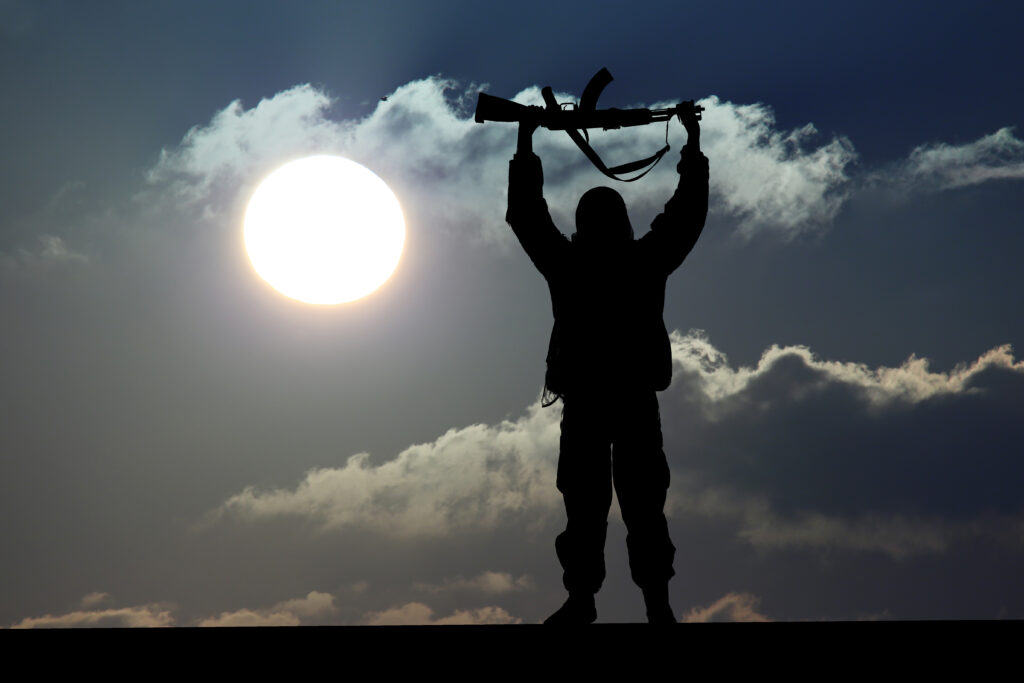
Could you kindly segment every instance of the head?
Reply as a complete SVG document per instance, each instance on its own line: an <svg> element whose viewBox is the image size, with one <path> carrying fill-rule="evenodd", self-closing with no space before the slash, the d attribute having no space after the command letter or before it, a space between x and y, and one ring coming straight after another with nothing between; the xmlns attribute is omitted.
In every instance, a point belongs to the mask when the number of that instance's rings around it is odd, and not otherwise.
<svg viewBox="0 0 1024 683"><path fill-rule="evenodd" d="M633 240L634 236L624 201L619 192L607 187L596 187L584 193L579 202L576 212L576 232L573 236L573 240L591 244L612 246L619 243Z"/></svg>

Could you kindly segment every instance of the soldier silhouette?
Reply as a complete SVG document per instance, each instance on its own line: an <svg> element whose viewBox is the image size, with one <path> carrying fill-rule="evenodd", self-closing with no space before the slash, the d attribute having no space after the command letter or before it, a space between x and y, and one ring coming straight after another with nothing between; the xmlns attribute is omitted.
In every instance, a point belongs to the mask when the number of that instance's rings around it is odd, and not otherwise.
<svg viewBox="0 0 1024 683"><path fill-rule="evenodd" d="M649 623L676 623L667 593L675 551L663 512L670 474L663 448L657 392L669 387L672 371L670 344L662 316L667 278L683 261L703 231L708 205L708 160L699 149L699 122L694 114L680 115L689 137L678 162L679 186L647 234L635 240L623 198L612 188L598 187L585 192L576 209L576 231L569 240L552 223L544 197L541 160L532 151L532 136L539 124L529 116L520 122L517 151L510 163L507 220L527 254L549 284L554 318L545 379L545 404L563 399L557 485L564 498L568 526L556 539L556 551L569 599L544 622L548 624L588 624L596 620L595 596L605 577L604 548L613 483L627 531L627 546L632 579L642 589Z"/></svg>

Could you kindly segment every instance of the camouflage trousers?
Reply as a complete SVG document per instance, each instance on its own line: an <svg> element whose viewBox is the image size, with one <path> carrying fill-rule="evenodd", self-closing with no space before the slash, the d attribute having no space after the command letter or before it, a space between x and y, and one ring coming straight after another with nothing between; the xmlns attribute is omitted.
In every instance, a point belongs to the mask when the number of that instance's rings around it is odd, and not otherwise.
<svg viewBox="0 0 1024 683"><path fill-rule="evenodd" d="M556 538L556 552L563 569L563 583L570 593L597 593L605 577L604 547L613 486L626 527L629 564L633 581L642 588L663 585L675 574L672 566L675 550L670 540L664 510L670 474L663 448L658 400L655 392L621 392L613 398L606 392L573 392L564 398L557 480L557 488L563 495L567 516L567 528Z"/></svg>

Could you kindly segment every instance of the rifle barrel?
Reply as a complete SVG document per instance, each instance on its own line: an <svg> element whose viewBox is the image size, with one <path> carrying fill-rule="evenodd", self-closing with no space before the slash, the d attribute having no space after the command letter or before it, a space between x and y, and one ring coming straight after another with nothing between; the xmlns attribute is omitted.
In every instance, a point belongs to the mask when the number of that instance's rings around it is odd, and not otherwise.
<svg viewBox="0 0 1024 683"><path fill-rule="evenodd" d="M664 109L620 109L612 108L600 110L590 110L572 109L550 112L543 117L541 125L550 130L556 130L601 128L607 130L642 125L669 120L679 113L679 108L690 104L684 103L675 107ZM693 104L693 109L699 121L703 107Z"/></svg>

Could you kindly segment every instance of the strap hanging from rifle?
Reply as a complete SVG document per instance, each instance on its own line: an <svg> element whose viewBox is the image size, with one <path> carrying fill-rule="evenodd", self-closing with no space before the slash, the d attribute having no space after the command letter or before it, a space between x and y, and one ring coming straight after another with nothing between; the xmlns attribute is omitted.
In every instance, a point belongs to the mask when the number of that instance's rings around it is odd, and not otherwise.
<svg viewBox="0 0 1024 683"><path fill-rule="evenodd" d="M643 177L653 169L670 148L668 143L653 155L649 157L609 168L604 163L598 155L576 130L569 129L565 131L598 170L608 177L617 180L625 182L633 182ZM642 173L630 178L621 178L618 174L625 174L642 169L647 167Z"/></svg>
<svg viewBox="0 0 1024 683"><path fill-rule="evenodd" d="M633 182L643 177L653 169L670 148L667 139L668 134L666 125L666 145L650 157L608 168L589 143L589 136L584 129L582 136L578 130L566 129L567 134L585 155L601 173L612 179L624 182ZM585 111L595 110L597 100L604 87L614 79L606 68L602 68L591 80L585 88L580 100L579 109ZM560 108L550 87L544 87L541 92L546 105L549 110ZM618 176L646 168L643 172L631 178L624 178Z"/></svg>

